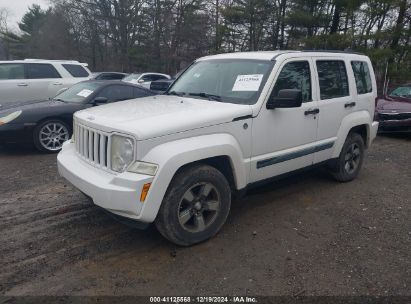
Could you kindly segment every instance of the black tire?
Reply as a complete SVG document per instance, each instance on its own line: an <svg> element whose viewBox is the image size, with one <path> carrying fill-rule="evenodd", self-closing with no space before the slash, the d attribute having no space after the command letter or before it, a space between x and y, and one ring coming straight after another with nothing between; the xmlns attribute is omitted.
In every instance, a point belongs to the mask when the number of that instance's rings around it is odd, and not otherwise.
<svg viewBox="0 0 411 304"><path fill-rule="evenodd" d="M227 180L223 174L213 167L206 165L195 165L184 169L177 173L170 184L163 200L162 204L155 222L156 227L162 235L170 241L178 245L187 246L202 242L216 235L225 222L229 213L231 204L231 189ZM211 204L213 209L219 209L215 210L210 209ZM198 210L200 204L202 209ZM219 199L219 203L215 202ZM188 219L185 223L181 223ZM197 214L202 212L202 215Z"/></svg>
<svg viewBox="0 0 411 304"><path fill-rule="evenodd" d="M42 122L36 126L33 132L33 141L36 148L37 149L42 152L47 153L55 153L59 152L64 141L69 140L72 132L70 127L64 122L60 120L56 119L49 119L51 120L46 120ZM46 144L41 139L42 134L41 136L42 129L43 131L46 126L54 126L52 125L58 126L57 131L61 126L63 129L64 134L65 133L64 137L65 138L61 137L61 140L57 141L54 150L52 146L48 149Z"/></svg>
<svg viewBox="0 0 411 304"><path fill-rule="evenodd" d="M329 169L334 179L340 182L348 182L354 180L358 175L362 167L363 161L364 160L365 146L362 136L357 133L349 133L339 156L332 168Z"/></svg>

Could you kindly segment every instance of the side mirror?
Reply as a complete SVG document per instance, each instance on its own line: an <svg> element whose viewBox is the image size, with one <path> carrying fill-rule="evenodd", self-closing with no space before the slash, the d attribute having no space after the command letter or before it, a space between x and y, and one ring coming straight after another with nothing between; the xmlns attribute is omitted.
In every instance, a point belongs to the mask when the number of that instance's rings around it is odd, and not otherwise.
<svg viewBox="0 0 411 304"><path fill-rule="evenodd" d="M144 83L146 81L144 79L140 79L139 81L138 79L138 83Z"/></svg>
<svg viewBox="0 0 411 304"><path fill-rule="evenodd" d="M108 103L108 99L105 97L97 97L93 100L93 104L95 105L99 105Z"/></svg>
<svg viewBox="0 0 411 304"><path fill-rule="evenodd" d="M301 107L302 103L302 91L297 89L285 89L279 91L278 96L270 96L270 97L266 105L267 109L286 108L296 108Z"/></svg>

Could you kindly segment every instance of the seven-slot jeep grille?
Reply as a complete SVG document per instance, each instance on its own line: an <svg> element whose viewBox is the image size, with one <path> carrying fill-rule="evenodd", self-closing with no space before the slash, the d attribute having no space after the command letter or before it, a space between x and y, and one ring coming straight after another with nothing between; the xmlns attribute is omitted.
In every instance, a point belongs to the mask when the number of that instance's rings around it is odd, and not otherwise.
<svg viewBox="0 0 411 304"><path fill-rule="evenodd" d="M92 164L105 169L110 170L111 166L110 144L110 134L81 125L75 122L74 127L74 131L76 151L79 156Z"/></svg>

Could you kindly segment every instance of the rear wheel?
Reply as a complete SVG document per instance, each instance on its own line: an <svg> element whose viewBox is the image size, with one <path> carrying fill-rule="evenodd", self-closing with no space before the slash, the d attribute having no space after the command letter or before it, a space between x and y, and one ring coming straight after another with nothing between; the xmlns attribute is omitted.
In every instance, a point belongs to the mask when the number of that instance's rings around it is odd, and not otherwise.
<svg viewBox="0 0 411 304"><path fill-rule="evenodd" d="M343 182L347 182L355 179L358 175L362 167L364 157L365 147L363 139L360 134L354 133L350 133L347 138L339 157L336 161L336 163L330 171L334 178L338 181Z"/></svg>
<svg viewBox="0 0 411 304"><path fill-rule="evenodd" d="M225 222L229 213L231 202L231 189L226 179L222 173L213 167L205 165L199 165L184 169L176 175L171 183L162 203L160 210L155 223L157 228L163 236L172 242L179 245L186 246L192 245L206 240L214 236L220 229Z"/></svg>
<svg viewBox="0 0 411 304"><path fill-rule="evenodd" d="M70 136L70 130L66 123L59 120L47 120L38 125L35 129L33 134L34 138L34 143L37 149L43 152L55 153L61 150L62 146L65 141L69 140Z"/></svg>

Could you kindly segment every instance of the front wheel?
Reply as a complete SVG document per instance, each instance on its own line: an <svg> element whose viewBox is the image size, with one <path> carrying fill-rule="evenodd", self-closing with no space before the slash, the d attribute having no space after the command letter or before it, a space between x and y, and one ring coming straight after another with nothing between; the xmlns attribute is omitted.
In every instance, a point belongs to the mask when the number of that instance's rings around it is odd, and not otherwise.
<svg viewBox="0 0 411 304"><path fill-rule="evenodd" d="M206 240L212 237L218 232L225 222L229 213L231 202L231 189L227 180L222 173L213 167L205 165L198 165L183 169L175 176L170 185L165 196L155 223L157 228L162 235L173 243L183 246L189 246Z"/></svg>
<svg viewBox="0 0 411 304"><path fill-rule="evenodd" d="M35 129L33 135L34 144L39 151L44 152L55 153L60 151L64 142L70 139L70 130L66 123L59 120L48 120L39 124Z"/></svg>
<svg viewBox="0 0 411 304"><path fill-rule="evenodd" d="M334 167L330 171L334 178L338 181L343 182L347 182L351 181L357 177L362 167L363 161L364 160L365 146L363 138L359 134L355 133L350 133L348 136Z"/></svg>

